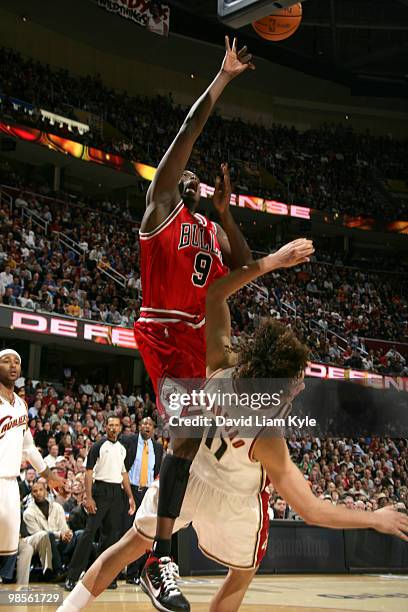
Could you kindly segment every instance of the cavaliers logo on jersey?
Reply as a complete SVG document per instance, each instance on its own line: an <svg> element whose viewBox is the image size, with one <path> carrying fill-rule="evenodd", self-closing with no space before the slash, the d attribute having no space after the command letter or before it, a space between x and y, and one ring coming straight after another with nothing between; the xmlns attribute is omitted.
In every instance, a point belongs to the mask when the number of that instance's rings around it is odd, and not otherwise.
<svg viewBox="0 0 408 612"><path fill-rule="evenodd" d="M5 435L10 429L24 425L26 425L28 420L28 415L23 415L17 418L13 418L11 415L7 415L0 419L0 439L5 436Z"/></svg>

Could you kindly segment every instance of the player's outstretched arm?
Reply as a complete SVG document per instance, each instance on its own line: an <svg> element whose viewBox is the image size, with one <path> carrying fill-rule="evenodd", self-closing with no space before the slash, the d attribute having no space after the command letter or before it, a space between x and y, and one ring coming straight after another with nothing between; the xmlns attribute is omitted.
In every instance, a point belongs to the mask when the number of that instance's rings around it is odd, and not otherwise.
<svg viewBox="0 0 408 612"><path fill-rule="evenodd" d="M225 39L226 49L225 56L220 70L211 84L191 108L177 135L164 156L159 165L147 195L147 206L152 205L170 208L178 203L180 199L178 188L181 175L185 169L194 144L201 132L216 102L224 89L231 80L248 69L254 67L251 61L252 57L245 47L238 51L236 37L231 48L228 35Z"/></svg>
<svg viewBox="0 0 408 612"><path fill-rule="evenodd" d="M218 238L224 261L231 269L235 269L241 266L247 265L253 261L252 253L243 235L235 222L231 213L230 207L231 193L232 193L228 163L222 163L221 168L222 176L217 176L215 184L215 189L213 199L213 203L219 215L222 227L217 224Z"/></svg>
<svg viewBox="0 0 408 612"><path fill-rule="evenodd" d="M231 351L230 343L231 331L230 313L227 303L229 297L248 283L260 276L276 269L290 267L308 262L314 250L312 241L305 239L298 239L287 244L276 252L233 271L229 274L215 281L208 289L206 299L206 354L207 376L218 369L230 367L234 361L235 356Z"/></svg>
<svg viewBox="0 0 408 612"><path fill-rule="evenodd" d="M337 529L372 528L380 532L394 535L408 542L408 517L396 511L391 507L387 507L373 513L353 511L343 507L331 505L314 496L300 471L292 461L285 440L281 438L264 437L257 440L253 449L252 457L263 465L274 487L289 504L308 524Z"/></svg>

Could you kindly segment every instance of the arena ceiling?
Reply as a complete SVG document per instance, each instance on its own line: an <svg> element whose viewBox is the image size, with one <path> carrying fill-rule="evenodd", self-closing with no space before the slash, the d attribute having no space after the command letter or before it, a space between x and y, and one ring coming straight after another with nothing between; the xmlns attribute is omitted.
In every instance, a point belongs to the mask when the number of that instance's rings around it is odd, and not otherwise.
<svg viewBox="0 0 408 612"><path fill-rule="evenodd" d="M256 55L295 69L352 86L353 93L358 95L393 96L408 96L408 0L303 0L303 23L292 37L280 43L271 43L260 38L249 25L237 31ZM171 31L219 44L226 27L217 20L216 11L217 0L166 0L171 7Z"/></svg>
<svg viewBox="0 0 408 612"><path fill-rule="evenodd" d="M260 38L249 25L239 30L230 30L217 20L217 0L161 0L171 6L170 35L168 39L150 33L127 20L116 18L112 28L112 14L98 8L93 0L43 0L36 2L29 0L1 0L0 9L15 14L18 21L24 15L31 21L109 52L170 68L180 65L184 70L194 72L198 52L201 73L211 74L226 32L237 33L242 41L248 44L255 56L319 77L350 86L352 95L401 98L408 97L408 0L303 0L303 18L301 26L292 37L280 43L271 43ZM189 38L211 44L206 49L197 43L187 50Z"/></svg>

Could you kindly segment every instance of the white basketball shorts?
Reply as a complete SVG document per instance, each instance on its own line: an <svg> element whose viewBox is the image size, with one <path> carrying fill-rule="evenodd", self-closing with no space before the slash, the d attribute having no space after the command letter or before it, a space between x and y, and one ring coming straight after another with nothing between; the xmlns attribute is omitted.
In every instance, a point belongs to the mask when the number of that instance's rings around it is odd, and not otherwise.
<svg viewBox="0 0 408 612"><path fill-rule="evenodd" d="M269 495L267 491L248 497L227 494L221 490L213 487L199 478L195 473L191 473L180 515L176 520L174 532L186 527L191 523L197 534L200 549L209 558L225 566L238 569L253 569L257 567L266 552L269 526L268 507ZM147 540L153 540L155 535L159 488L159 483L157 479L146 493L135 517L134 529Z"/></svg>

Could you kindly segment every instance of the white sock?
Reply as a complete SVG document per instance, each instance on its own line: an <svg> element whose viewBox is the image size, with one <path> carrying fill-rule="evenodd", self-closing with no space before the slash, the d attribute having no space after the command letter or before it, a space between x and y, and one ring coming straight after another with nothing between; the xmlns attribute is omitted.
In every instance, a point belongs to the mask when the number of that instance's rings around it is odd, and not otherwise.
<svg viewBox="0 0 408 612"><path fill-rule="evenodd" d="M81 610L91 603L95 598L85 587L82 582L78 582L73 590L64 601L62 605L57 609L57 612L77 612Z"/></svg>

